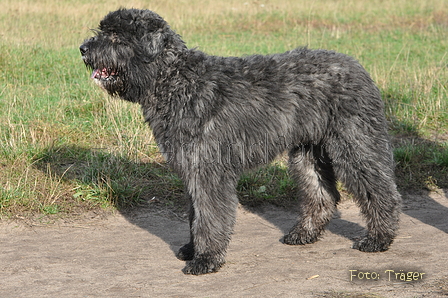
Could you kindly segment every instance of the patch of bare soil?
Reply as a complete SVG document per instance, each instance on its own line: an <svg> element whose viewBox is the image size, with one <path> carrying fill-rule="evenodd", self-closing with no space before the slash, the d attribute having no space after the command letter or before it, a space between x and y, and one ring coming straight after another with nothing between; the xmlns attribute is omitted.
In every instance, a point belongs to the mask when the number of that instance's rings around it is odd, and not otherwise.
<svg viewBox="0 0 448 298"><path fill-rule="evenodd" d="M313 245L299 246L288 246L280 242L281 237L295 222L295 213L274 207L265 207L252 212L239 207L237 224L228 252L227 263L218 273L200 276L184 275L181 271L185 263L177 260L174 254L188 239L188 224L184 218L165 213L143 210L100 217L85 218L77 221L59 221L54 224L26 224L22 221L5 221L0 223L0 297L448 297L448 190L421 194L404 194L404 205L399 235L389 251L382 253L364 253L350 248L355 240L364 233L364 223L359 214L359 210L350 200L340 203L338 216L332 220L323 238Z"/></svg>

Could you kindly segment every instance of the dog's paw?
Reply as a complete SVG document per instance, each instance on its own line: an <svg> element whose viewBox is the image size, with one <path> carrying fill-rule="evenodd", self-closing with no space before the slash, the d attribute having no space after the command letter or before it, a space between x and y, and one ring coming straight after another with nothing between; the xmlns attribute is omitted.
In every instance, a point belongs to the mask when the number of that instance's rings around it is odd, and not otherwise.
<svg viewBox="0 0 448 298"><path fill-rule="evenodd" d="M380 239L369 236L366 236L358 242L353 245L353 248L365 252L382 252L388 250L389 247L393 240L392 238L387 237Z"/></svg>
<svg viewBox="0 0 448 298"><path fill-rule="evenodd" d="M193 260L194 256L194 247L193 243L190 242L181 247L176 255L176 256L179 260L188 261Z"/></svg>
<svg viewBox="0 0 448 298"><path fill-rule="evenodd" d="M315 242L319 239L317 235L312 235L308 233L302 233L290 232L289 234L285 235L283 239L283 243L290 245L301 245L310 244Z"/></svg>
<svg viewBox="0 0 448 298"><path fill-rule="evenodd" d="M186 274L198 275L217 272L222 266L225 262L220 262L216 260L210 258L204 257L197 257L192 260L187 262L186 266L182 271Z"/></svg>

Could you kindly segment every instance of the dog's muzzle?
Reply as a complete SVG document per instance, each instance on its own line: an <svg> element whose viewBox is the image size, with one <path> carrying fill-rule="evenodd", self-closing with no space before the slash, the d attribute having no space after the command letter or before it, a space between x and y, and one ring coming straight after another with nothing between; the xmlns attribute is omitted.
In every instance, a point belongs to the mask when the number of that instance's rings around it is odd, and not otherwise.
<svg viewBox="0 0 448 298"><path fill-rule="evenodd" d="M89 60L87 55L89 51L89 47L85 44L83 44L79 47L82 57L83 61L90 67L91 67L93 71L91 77L92 79L99 80L109 80L116 76L117 75L117 71L113 69L104 67L100 68L96 68L87 60Z"/></svg>

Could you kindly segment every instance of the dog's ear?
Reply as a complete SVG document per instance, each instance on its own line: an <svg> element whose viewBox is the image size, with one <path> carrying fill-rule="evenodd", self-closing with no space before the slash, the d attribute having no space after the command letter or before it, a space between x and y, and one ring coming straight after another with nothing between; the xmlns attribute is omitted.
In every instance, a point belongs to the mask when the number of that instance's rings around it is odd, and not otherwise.
<svg viewBox="0 0 448 298"><path fill-rule="evenodd" d="M141 42L142 40L143 45L145 48L147 53L151 60L155 59L164 49L165 47L165 34L166 34L162 28L154 32L148 33L143 36Z"/></svg>
<svg viewBox="0 0 448 298"><path fill-rule="evenodd" d="M140 40L146 53L149 57L150 61L154 59L163 51L166 46L166 36L170 30L168 25L163 18L154 12L147 10L138 10L132 9L130 11L134 18L133 21L137 30L137 36L140 36Z"/></svg>

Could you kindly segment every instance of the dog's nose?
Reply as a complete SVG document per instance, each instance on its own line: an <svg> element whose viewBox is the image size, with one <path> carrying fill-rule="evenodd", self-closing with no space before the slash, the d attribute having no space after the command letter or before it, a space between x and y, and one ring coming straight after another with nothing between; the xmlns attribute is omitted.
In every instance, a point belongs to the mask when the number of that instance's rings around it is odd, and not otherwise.
<svg viewBox="0 0 448 298"><path fill-rule="evenodd" d="M83 56L88 52L88 48L87 46L83 44L84 45L81 45L79 49L80 49L81 55L83 55Z"/></svg>

